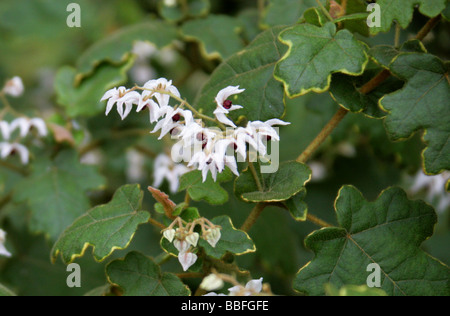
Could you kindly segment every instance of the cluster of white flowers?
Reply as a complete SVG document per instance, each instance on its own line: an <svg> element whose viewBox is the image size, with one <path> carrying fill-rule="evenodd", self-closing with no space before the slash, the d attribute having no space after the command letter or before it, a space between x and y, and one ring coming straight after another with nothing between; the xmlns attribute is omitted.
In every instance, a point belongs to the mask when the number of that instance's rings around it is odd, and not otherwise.
<svg viewBox="0 0 450 316"><path fill-rule="evenodd" d="M6 232L1 229L0 230L0 256L11 257L11 253L7 251L4 244L6 240Z"/></svg>
<svg viewBox="0 0 450 316"><path fill-rule="evenodd" d="M179 186L179 180L181 176L192 170L184 165L174 163L170 157L165 154L161 154L156 157L154 164L154 180L153 187L160 187L165 178L169 183L169 188L172 193L177 193Z"/></svg>
<svg viewBox="0 0 450 316"><path fill-rule="evenodd" d="M262 156L267 156L267 141L280 141L278 133L274 126L291 124L277 119L272 119L265 122L259 121L249 121L245 127L239 127L227 116L230 112L243 108L242 106L233 104L231 97L246 91L238 86L230 86L219 91L215 99L217 107L214 113L216 121L223 129L206 127L201 119L194 119L195 113L184 107L189 105L181 99L178 89L164 77L156 80L150 80L142 87L136 87L130 90L123 87L115 88L107 91L101 100L107 101L106 116L116 104L117 110L123 121L130 113L134 105L138 106L135 111L140 112L145 108L149 109L151 123L158 122L151 133L160 132L159 140L169 134L178 141L172 149L172 159L174 153L177 154L176 161L181 157L188 163L188 167L193 167L202 171L203 181L206 181L209 171L216 182L218 172L223 172L227 166L234 174L238 175L237 161L243 161L247 160L247 150L251 147ZM171 97L181 103L174 107L169 105ZM142 93L135 91L142 89Z"/></svg>
<svg viewBox="0 0 450 316"><path fill-rule="evenodd" d="M450 172L446 171L440 174L431 176L424 174L421 169L416 175L412 181L412 185L409 190L412 194L416 194L422 191L426 193L425 199L430 203L436 205L437 211L442 212L449 210L450 206L450 193L446 191L446 184L450 179Z"/></svg>
<svg viewBox="0 0 450 316"><path fill-rule="evenodd" d="M214 248L221 238L221 227L216 225L215 225L205 218L201 218L189 223L185 223L178 217L167 229L163 230L163 237L167 239L171 244L172 242L174 246L178 251L178 259L184 271L187 271L197 260L197 256L194 252L200 238L205 240ZM201 235L193 230L200 224L202 233ZM175 229L176 224L178 227Z"/></svg>
<svg viewBox="0 0 450 316"><path fill-rule="evenodd" d="M0 133L4 141L0 142L0 157L4 159L13 154L18 153L23 164L27 164L29 160L29 151L25 146L21 144L16 141L10 142L10 140L17 129L19 132L18 136L21 138L25 138L34 128L37 132L38 136L43 137L47 136L48 132L45 122L40 118L32 118L32 119L21 117L16 119L9 123L6 121L0 121Z"/></svg>
<svg viewBox="0 0 450 316"><path fill-rule="evenodd" d="M218 294L214 292L207 293L203 296L251 296L260 294L263 288L263 278L259 279L251 280L244 286L238 284L228 289L229 293L228 295L222 294ZM213 273L204 278L200 286L203 289L207 291L212 291L217 290L223 287L224 283L222 279L217 275Z"/></svg>
<svg viewBox="0 0 450 316"><path fill-rule="evenodd" d="M13 97L18 97L22 95L24 91L24 86L21 78L16 76L6 82L4 86L0 92Z"/></svg>

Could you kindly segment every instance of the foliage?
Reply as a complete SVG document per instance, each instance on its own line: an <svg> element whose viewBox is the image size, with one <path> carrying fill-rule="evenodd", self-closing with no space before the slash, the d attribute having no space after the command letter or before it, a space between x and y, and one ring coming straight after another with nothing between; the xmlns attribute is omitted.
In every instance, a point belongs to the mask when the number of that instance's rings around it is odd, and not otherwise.
<svg viewBox="0 0 450 316"><path fill-rule="evenodd" d="M227 1L223 0L77 1L81 9L81 28L67 26L69 0L2 0L0 4L0 239L0 296L31 295L145 296L183 296L207 294L213 280L225 287L213 290L224 294L230 283L238 294L360 296L450 296L449 242L450 230L450 89L448 47L450 2L445 0L376 0L382 18L379 26L369 26L366 19L372 15L364 0L301 0ZM81 265L81 288L70 288L66 282L69 263ZM194 144L202 155L185 157L185 148ZM380 272L378 287L370 283L376 268ZM175 162L178 152L184 161Z"/></svg>

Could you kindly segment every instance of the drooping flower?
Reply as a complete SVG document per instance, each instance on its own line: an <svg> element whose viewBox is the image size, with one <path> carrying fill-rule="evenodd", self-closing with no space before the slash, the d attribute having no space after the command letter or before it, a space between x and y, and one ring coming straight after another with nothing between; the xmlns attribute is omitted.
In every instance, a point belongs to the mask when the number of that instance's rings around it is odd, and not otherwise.
<svg viewBox="0 0 450 316"><path fill-rule="evenodd" d="M258 294L262 291L262 284L263 278L259 278L261 279L252 280L247 283L245 287L245 288L239 285L233 287L229 289L229 295L232 296L249 296L253 295Z"/></svg>
<svg viewBox="0 0 450 316"><path fill-rule="evenodd" d="M191 245L194 247L196 247L197 246L200 235L197 233L195 232L190 234L186 237L186 241Z"/></svg>
<svg viewBox="0 0 450 316"><path fill-rule="evenodd" d="M163 236L170 242L172 242L174 239L176 231L173 229L168 229L163 232Z"/></svg>
<svg viewBox="0 0 450 316"><path fill-rule="evenodd" d="M0 155L1 159L5 159L9 156L15 154L13 153L18 153L20 157L22 164L26 165L29 161L29 153L28 149L24 146L18 143L13 143L11 144L6 142L2 142L1 144L0 142Z"/></svg>
<svg viewBox="0 0 450 316"><path fill-rule="evenodd" d="M117 105L117 110L122 120L124 120L130 113L134 104L138 105L140 100L141 96L138 92L129 90L122 86L118 88L114 88L106 92L100 101L104 101L108 100L107 104L106 113L104 114L108 115L116 103Z"/></svg>
<svg viewBox="0 0 450 316"><path fill-rule="evenodd" d="M21 96L24 92L24 86L21 78L17 76L16 76L6 82L2 90L2 92L6 95L12 96L13 97L17 97Z"/></svg>
<svg viewBox="0 0 450 316"><path fill-rule="evenodd" d="M19 129L20 133L20 137L24 138L25 137L26 137L29 132L34 127L37 131L39 136L43 137L47 136L48 133L46 125L44 121L40 118L32 118L32 119L21 117L16 119L11 122L9 127L10 133L11 134L17 129Z"/></svg>
<svg viewBox="0 0 450 316"><path fill-rule="evenodd" d="M220 90L215 99L217 106L216 110L214 111L215 117L216 115L217 120L226 125L236 128L236 126L226 115L231 111L232 111L244 108L240 105L234 105L229 98L233 95L239 94L245 91L245 89L239 89L239 86L230 86Z"/></svg>
<svg viewBox="0 0 450 316"><path fill-rule="evenodd" d="M182 164L175 164L171 158L164 154L159 154L155 160L154 167L154 180L153 187L159 188L165 179L169 182L169 188L172 193L176 193L178 190L180 177L191 170L191 169Z"/></svg>
<svg viewBox="0 0 450 316"><path fill-rule="evenodd" d="M422 191L426 194L425 200L432 204L437 205L436 207L439 212L443 212L447 210L450 206L450 193L446 189L446 184L450 179L450 172L446 171L440 174L431 176L424 174L421 169L415 176L410 190L411 194L416 194Z"/></svg>
<svg viewBox="0 0 450 316"><path fill-rule="evenodd" d="M203 279L199 287L206 291L212 291L220 289L224 286L224 281L215 274L213 273Z"/></svg>
<svg viewBox="0 0 450 316"><path fill-rule="evenodd" d="M183 252L185 253L180 253L178 256L179 261L182 266L183 270L186 271L193 265L194 265L197 260L197 255L193 253L189 252Z"/></svg>
<svg viewBox="0 0 450 316"><path fill-rule="evenodd" d="M11 257L11 253L7 250L4 244L6 240L6 232L1 229L0 230L0 256Z"/></svg>
<svg viewBox="0 0 450 316"><path fill-rule="evenodd" d="M214 248L220 239L221 237L221 232L220 228L216 227L211 229L206 230L206 236L204 237L209 244Z"/></svg>
<svg viewBox="0 0 450 316"><path fill-rule="evenodd" d="M143 88L147 90L142 91L142 96L145 98L155 97L159 105L161 111L160 116L164 115L168 108L171 96L167 92L179 98L180 94L177 88L172 85L172 81L165 78L159 78L161 79L151 80L144 84Z"/></svg>

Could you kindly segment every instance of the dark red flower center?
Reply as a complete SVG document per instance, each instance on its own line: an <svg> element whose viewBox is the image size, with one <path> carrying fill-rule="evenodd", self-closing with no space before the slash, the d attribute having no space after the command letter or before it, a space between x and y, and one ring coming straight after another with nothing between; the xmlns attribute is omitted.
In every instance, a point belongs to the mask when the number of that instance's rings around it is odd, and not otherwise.
<svg viewBox="0 0 450 316"><path fill-rule="evenodd" d="M198 141L205 142L206 138L206 137L207 136L202 133L198 133L196 137Z"/></svg>
<svg viewBox="0 0 450 316"><path fill-rule="evenodd" d="M180 121L181 117L181 115L177 113L178 114L173 115L172 118L173 121L176 122Z"/></svg>
<svg viewBox="0 0 450 316"><path fill-rule="evenodd" d="M233 104L232 105L232 101L228 100L225 100L223 104L223 107L228 110L229 109L231 108Z"/></svg>

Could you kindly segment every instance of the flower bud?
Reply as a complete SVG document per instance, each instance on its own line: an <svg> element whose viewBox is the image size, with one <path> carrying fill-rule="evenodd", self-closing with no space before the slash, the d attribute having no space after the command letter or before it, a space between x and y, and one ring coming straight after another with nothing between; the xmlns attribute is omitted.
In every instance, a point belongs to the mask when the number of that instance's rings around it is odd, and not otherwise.
<svg viewBox="0 0 450 316"><path fill-rule="evenodd" d="M199 234L195 232L191 234L186 237L186 241L194 247L196 247L199 239Z"/></svg>
<svg viewBox="0 0 450 316"><path fill-rule="evenodd" d="M13 96L14 97L18 97L22 95L24 91L24 86L22 81L21 78L17 76L6 82L5 86L3 88L2 92L3 92L7 95Z"/></svg>
<svg viewBox="0 0 450 316"><path fill-rule="evenodd" d="M212 291L220 289L224 286L224 284L223 280L216 275L215 274L211 274L206 277L203 280L200 285L200 289L201 288L207 291Z"/></svg>
<svg viewBox="0 0 450 316"><path fill-rule="evenodd" d="M197 259L197 255L194 254L190 252L183 252L178 255L178 259L184 271L186 271L195 263Z"/></svg>
<svg viewBox="0 0 450 316"><path fill-rule="evenodd" d="M163 232L163 236L170 242L172 242L175 236L175 232L176 233L174 229L168 229Z"/></svg>
<svg viewBox="0 0 450 316"><path fill-rule="evenodd" d="M217 228L209 229L206 232L206 236L205 238L208 243L214 248L221 237L221 233L220 228L216 227Z"/></svg>

